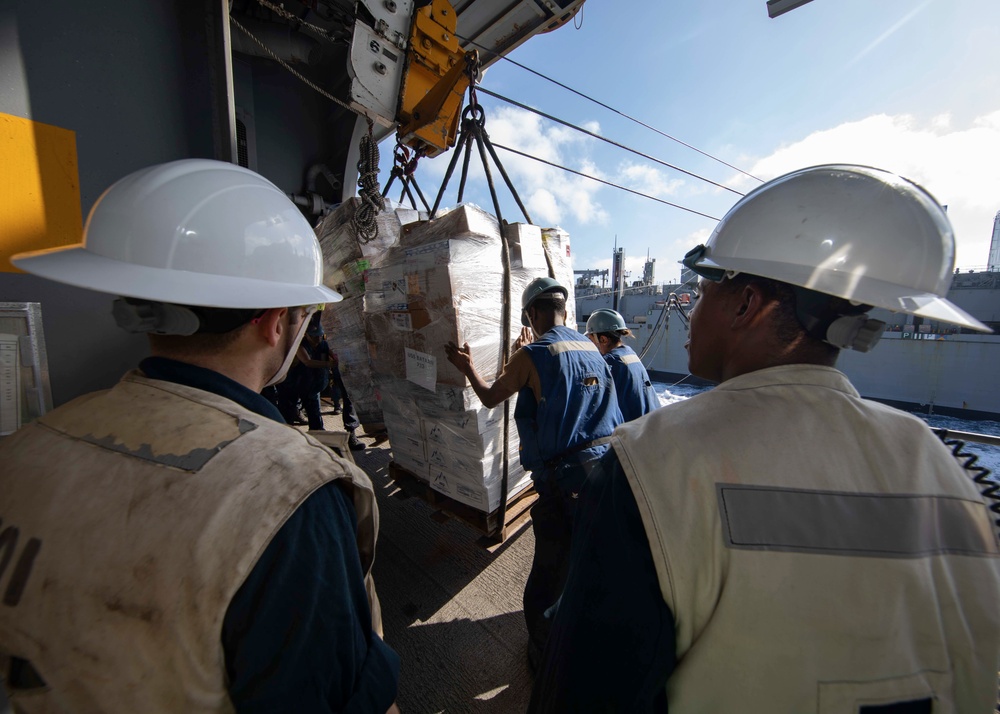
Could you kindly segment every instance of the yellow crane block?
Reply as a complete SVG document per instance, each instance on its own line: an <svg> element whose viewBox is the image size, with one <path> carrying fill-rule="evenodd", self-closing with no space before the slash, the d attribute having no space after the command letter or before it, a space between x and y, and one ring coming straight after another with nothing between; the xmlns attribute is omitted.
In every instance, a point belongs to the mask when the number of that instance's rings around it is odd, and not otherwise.
<svg viewBox="0 0 1000 714"><path fill-rule="evenodd" d="M402 86L397 119L400 125L399 134L404 144L422 150L426 156L436 156L455 144L464 91L469 84L465 70L465 54L460 48L456 37L457 13L447 0L433 0L431 4L417 10L412 25L406 69Z"/></svg>
<svg viewBox="0 0 1000 714"><path fill-rule="evenodd" d="M0 272L22 272L10 264L9 258L16 253L78 243L82 242L82 217L75 136L75 132L12 115L0 114L0 155L3 165L0 175Z"/></svg>

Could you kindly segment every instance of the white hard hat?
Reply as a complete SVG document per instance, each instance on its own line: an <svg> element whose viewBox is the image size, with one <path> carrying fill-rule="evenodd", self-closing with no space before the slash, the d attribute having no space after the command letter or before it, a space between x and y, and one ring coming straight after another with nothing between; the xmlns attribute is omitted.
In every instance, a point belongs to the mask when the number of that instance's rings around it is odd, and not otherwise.
<svg viewBox="0 0 1000 714"><path fill-rule="evenodd" d="M14 255L10 261L27 272L64 283L131 298L193 306L228 308L272 308L340 301L340 294L322 285L323 256L312 228L289 198L272 183L252 171L229 163L199 159L187 159L149 167L128 175L108 188L91 208L81 244Z"/></svg>
<svg viewBox="0 0 1000 714"><path fill-rule="evenodd" d="M955 239L945 211L927 191L911 181L884 170L854 165L823 165L799 170L769 181L743 197L719 223L706 244L690 251L683 263L700 275L718 280L727 272L758 275L863 304L951 323L988 333L990 329L946 299L954 271Z"/></svg>

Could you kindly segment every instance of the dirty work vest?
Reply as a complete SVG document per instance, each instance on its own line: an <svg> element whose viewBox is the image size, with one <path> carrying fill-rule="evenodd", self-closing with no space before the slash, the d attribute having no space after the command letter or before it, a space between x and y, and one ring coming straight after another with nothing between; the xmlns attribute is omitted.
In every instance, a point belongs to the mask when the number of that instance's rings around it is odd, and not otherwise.
<svg viewBox="0 0 1000 714"><path fill-rule="evenodd" d="M603 356L609 366L615 386L618 402L624 421L628 422L645 414L660 406L659 400L653 388L648 374L639 357L630 346L621 345Z"/></svg>
<svg viewBox="0 0 1000 714"><path fill-rule="evenodd" d="M18 712L231 712L220 632L228 604L274 535L302 502L324 484L339 478L350 484L358 520L358 545L365 574L373 559L377 513L368 476L304 434L259 415L223 397L186 386L149 379L133 371L111 390L87 395L57 409L0 443L0 534L15 533L11 566L0 570L0 652L30 661L49 689L18 691L13 700Z"/></svg>
<svg viewBox="0 0 1000 714"><path fill-rule="evenodd" d="M597 349L590 340L576 331L564 326L555 326L536 341L520 348L528 351L539 377L541 388L541 400L537 402L532 390L527 386L519 392L515 415L520 443L520 458L524 469L538 473L558 459L580 463L601 457L608 447L606 443L586 448L579 448L592 441L609 436L621 420L610 372Z"/></svg>
<svg viewBox="0 0 1000 714"><path fill-rule="evenodd" d="M996 703L1000 629L1000 558L992 523L976 485L925 423L913 416L861 398L843 374L832 368L793 365L762 370L730 379L710 391L618 428L612 442L638 503L665 602L675 615L677 667L666 686L671 713L702 712L859 714L859 707L934 698L934 714L989 712Z"/></svg>

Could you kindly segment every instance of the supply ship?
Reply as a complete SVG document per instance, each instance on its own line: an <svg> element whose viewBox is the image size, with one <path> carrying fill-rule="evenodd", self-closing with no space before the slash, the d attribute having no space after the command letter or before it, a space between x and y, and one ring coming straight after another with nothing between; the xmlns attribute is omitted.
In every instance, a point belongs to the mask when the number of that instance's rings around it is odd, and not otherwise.
<svg viewBox="0 0 1000 714"><path fill-rule="evenodd" d="M995 368L1000 360L1000 334L985 335L959 329L955 326L877 309L871 315L888 323L880 342L868 354L843 350L836 365L849 377L861 395L905 410L977 420L1000 420L1000 372ZM696 276L682 274L680 283L656 283L654 258L645 262L642 278L626 285L623 249L615 248L610 271L576 270L576 318L581 331L591 313L600 308L612 308L621 313L636 336L632 346L640 355L653 380L669 383L705 384L687 372L687 325L683 313L693 305ZM1000 330L1000 270L964 270L955 271L947 298L996 331ZM594 281L603 278L602 285Z"/></svg>

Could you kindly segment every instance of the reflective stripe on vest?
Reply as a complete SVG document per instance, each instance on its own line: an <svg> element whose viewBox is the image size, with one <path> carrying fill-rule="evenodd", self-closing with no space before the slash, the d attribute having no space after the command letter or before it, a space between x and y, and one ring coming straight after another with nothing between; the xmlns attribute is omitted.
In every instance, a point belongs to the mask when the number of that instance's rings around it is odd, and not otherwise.
<svg viewBox="0 0 1000 714"><path fill-rule="evenodd" d="M525 469L538 472L544 469L547 462L558 456L571 452L575 447L610 435L621 419L610 371L595 345L575 330L562 326L554 326L537 341L521 348L527 351L538 374L541 388L541 399L537 403L529 387L521 390L514 413L520 440L520 460ZM601 455L608 447L603 444L574 451L572 457L580 461L588 461Z"/></svg>

